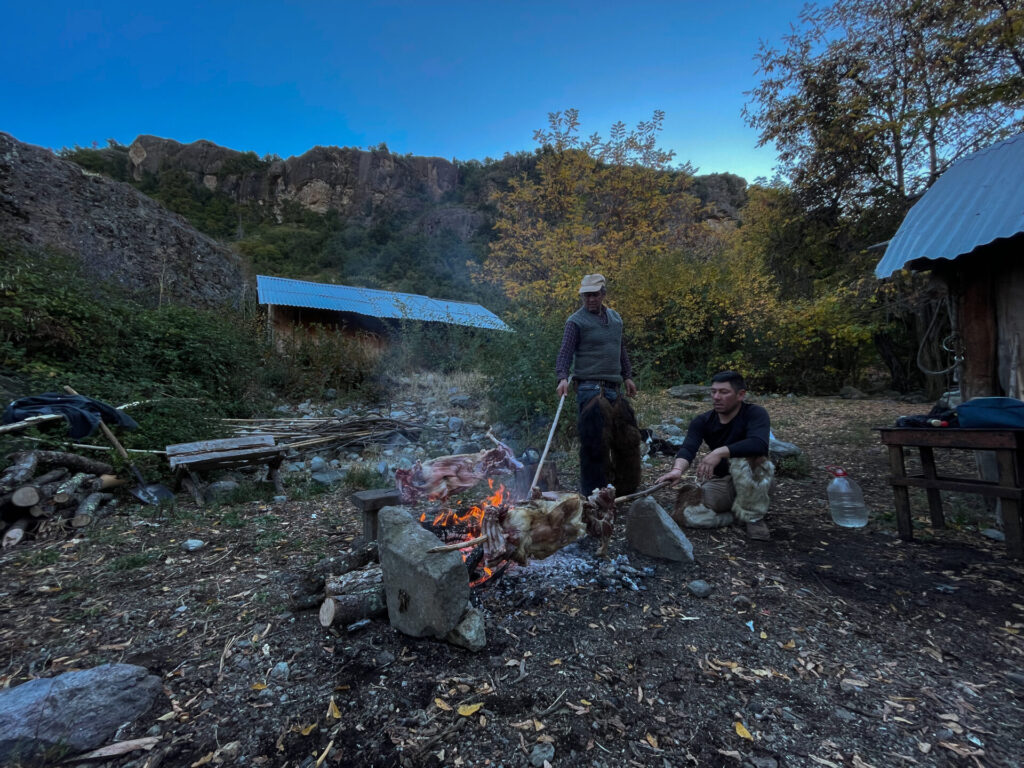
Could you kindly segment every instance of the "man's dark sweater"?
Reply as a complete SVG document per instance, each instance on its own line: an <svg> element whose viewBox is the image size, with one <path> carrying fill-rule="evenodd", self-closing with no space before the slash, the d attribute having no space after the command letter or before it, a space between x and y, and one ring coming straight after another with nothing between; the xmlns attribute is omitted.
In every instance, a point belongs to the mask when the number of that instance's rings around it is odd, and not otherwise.
<svg viewBox="0 0 1024 768"><path fill-rule="evenodd" d="M728 445L731 457L748 457L769 455L770 418L764 407L743 402L738 413L726 424L722 424L714 410L698 415L690 423L685 441L677 453L675 458L682 458L692 463L702 443L706 443L711 450ZM716 477L723 477L729 473L729 460L723 460L717 466L714 473Z"/></svg>

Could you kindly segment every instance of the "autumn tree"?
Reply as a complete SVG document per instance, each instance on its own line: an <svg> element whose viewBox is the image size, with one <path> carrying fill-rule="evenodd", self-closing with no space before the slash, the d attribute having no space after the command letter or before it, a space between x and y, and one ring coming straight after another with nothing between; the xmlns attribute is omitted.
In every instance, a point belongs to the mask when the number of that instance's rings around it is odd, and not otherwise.
<svg viewBox="0 0 1024 768"><path fill-rule="evenodd" d="M1024 10L1013 0L838 0L827 7L808 6L801 14L799 24L778 49L764 44L758 57L760 80L745 111L749 123L760 130L761 144L773 142L779 150L781 168L804 198L815 207L853 209L884 199L905 210L908 201L932 184L954 160L1024 128Z"/></svg>
<svg viewBox="0 0 1024 768"><path fill-rule="evenodd" d="M604 273L613 287L616 305L633 317L632 332L642 334L645 320L659 308L657 303L678 280L684 257L708 260L718 247L698 218L699 200L686 191L691 179L689 167L672 167L673 153L656 146L664 117L660 111L630 130L621 122L613 126L607 140L595 134L582 138L576 109L550 114L548 127L534 133L542 148L535 174L512 179L507 190L497 192L494 199L498 212L496 236L485 264L485 275L500 284L510 297L533 307L560 311L574 298L581 275L593 272Z"/></svg>

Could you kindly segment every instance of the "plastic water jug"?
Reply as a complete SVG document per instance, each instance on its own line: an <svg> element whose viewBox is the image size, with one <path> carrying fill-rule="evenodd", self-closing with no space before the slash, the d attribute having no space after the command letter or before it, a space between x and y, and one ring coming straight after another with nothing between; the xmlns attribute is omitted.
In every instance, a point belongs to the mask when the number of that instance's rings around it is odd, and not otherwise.
<svg viewBox="0 0 1024 768"><path fill-rule="evenodd" d="M831 515L835 523L841 527L856 528L865 526L868 521L868 511L865 505L861 489L858 484L849 477L843 468L835 466L825 467L833 474L833 478L829 484L827 490Z"/></svg>

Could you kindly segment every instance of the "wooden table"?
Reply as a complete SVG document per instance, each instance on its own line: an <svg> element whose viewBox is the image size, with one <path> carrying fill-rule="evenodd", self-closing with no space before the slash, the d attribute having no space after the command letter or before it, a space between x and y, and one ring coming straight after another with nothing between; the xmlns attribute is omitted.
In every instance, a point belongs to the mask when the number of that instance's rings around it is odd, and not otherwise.
<svg viewBox="0 0 1024 768"><path fill-rule="evenodd" d="M909 487L917 487L926 489L932 525L938 528L945 526L940 491L952 491L998 497L1001 501L1002 522L1008 553L1014 558L1024 558L1024 544L1022 540L1022 510L1024 499L1024 430L1014 429L938 428L883 428L879 430L882 443L888 446L891 472L890 481L894 491L899 537L909 541L913 535L910 511ZM998 481L988 481L967 477L940 476L935 467L934 448L994 451L997 459ZM919 448L923 473L919 475L907 475L904 448Z"/></svg>

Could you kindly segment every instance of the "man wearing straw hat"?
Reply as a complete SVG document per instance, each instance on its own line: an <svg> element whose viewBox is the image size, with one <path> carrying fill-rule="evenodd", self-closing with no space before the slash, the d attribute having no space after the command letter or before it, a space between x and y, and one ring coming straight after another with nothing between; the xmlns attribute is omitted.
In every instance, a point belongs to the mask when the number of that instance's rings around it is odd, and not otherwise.
<svg viewBox="0 0 1024 768"><path fill-rule="evenodd" d="M557 393L562 398L568 393L571 367L577 402L580 469L580 492L586 496L610 483L619 495L632 493L638 487L641 476L640 435L633 410L626 396L634 397L638 389L632 379L632 370L623 335L623 322L619 314L605 305L606 281L600 273L583 276L579 291L583 305L566 321L562 344L556 361Z"/></svg>

